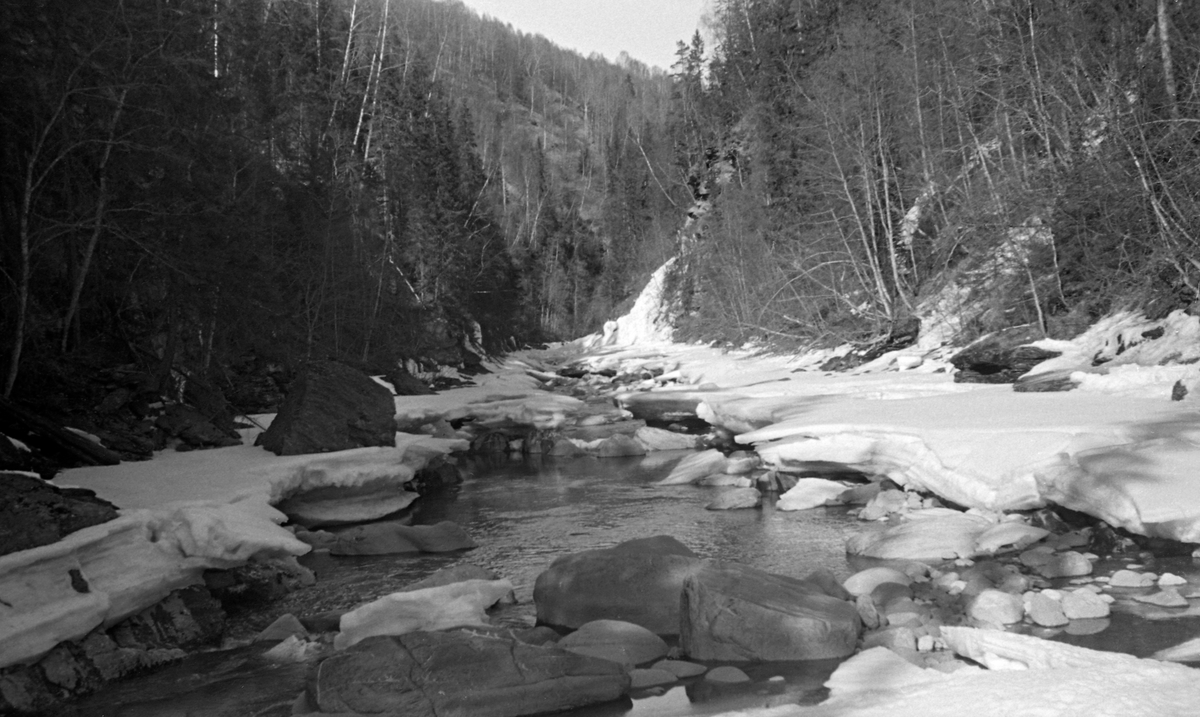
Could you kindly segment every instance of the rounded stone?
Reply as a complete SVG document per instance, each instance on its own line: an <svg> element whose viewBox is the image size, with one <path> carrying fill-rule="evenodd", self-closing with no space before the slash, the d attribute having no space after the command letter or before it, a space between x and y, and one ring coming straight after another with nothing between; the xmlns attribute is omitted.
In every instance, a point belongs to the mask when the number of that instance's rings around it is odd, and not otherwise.
<svg viewBox="0 0 1200 717"><path fill-rule="evenodd" d="M856 597L872 593L878 586L884 583L895 583L906 586L912 584L912 579L903 572L894 568L880 566L866 569L852 575L843 582L843 586L852 596Z"/></svg>
<svg viewBox="0 0 1200 717"><path fill-rule="evenodd" d="M1022 620L1025 613L1023 602L1020 596L1007 593L993 589L982 590L973 600L968 607L968 614L971 618L983 622L1002 625L1013 624Z"/></svg>
<svg viewBox="0 0 1200 717"><path fill-rule="evenodd" d="M704 679L708 682L726 684L732 684L749 682L750 678L746 673L736 667L728 666L719 666L707 672Z"/></svg>
<svg viewBox="0 0 1200 717"><path fill-rule="evenodd" d="M610 660L630 667L648 662L665 656L669 650L667 644L659 637L648 629L629 622L604 619L586 623L577 630L558 641L557 646L572 652Z"/></svg>

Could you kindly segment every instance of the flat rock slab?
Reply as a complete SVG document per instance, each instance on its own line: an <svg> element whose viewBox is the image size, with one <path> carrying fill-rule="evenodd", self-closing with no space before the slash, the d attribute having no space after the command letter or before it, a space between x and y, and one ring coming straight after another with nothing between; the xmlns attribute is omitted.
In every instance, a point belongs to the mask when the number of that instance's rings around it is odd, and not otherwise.
<svg viewBox="0 0 1200 717"><path fill-rule="evenodd" d="M323 713L379 714L412 717L514 717L566 710L617 699L628 691L631 679L619 664L570 652L551 646L531 646L513 640L452 632L442 633L419 632L397 637L373 637L323 661L310 673L307 691L309 699Z"/></svg>
<svg viewBox="0 0 1200 717"><path fill-rule="evenodd" d="M674 635L680 632L680 594L685 579L700 570L706 562L677 540L668 536L627 541L611 548L582 552L557 558L536 580L533 594L539 622L562 627L577 628L590 621L602 619L621 620L639 625L658 635Z"/></svg>
<svg viewBox="0 0 1200 717"><path fill-rule="evenodd" d="M761 661L802 660L844 657L854 652L861 627L859 615L853 604L825 594L819 586L809 581L772 574L736 564L713 562L685 580L682 596L680 644L684 653L695 660Z"/></svg>
<svg viewBox="0 0 1200 717"><path fill-rule="evenodd" d="M385 482L347 488L331 486L292 496L276 505L294 523L310 529L359 523L376 520L408 508L420 495L415 492L398 488L393 482Z"/></svg>

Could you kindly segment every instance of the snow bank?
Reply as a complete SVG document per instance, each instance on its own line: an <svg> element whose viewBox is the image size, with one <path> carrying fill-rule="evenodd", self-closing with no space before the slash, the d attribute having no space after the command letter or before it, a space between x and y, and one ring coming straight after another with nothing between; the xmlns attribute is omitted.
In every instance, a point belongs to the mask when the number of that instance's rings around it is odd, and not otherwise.
<svg viewBox="0 0 1200 717"><path fill-rule="evenodd" d="M233 567L257 556L294 556L306 553L310 548L279 525L286 517L262 503L247 501L231 504L198 504L163 510L124 511L117 519L72 533L57 543L0 557L0 668L37 658L62 641L80 638L98 626L108 627L158 602L176 589L199 583L204 569Z"/></svg>
<svg viewBox="0 0 1200 717"><path fill-rule="evenodd" d="M322 487L401 486L432 457L467 447L464 441L398 434L396 448L366 448L327 454L279 457L251 445L205 451L161 453L150 461L65 471L61 483L89 488L122 508L117 519L70 534L53 544L0 557L0 667L36 659L62 641L80 638L98 626L110 626L165 598L171 591L201 582L204 569L234 567L254 558L304 555L310 548L281 525L288 518L272 506L291 495Z"/></svg>

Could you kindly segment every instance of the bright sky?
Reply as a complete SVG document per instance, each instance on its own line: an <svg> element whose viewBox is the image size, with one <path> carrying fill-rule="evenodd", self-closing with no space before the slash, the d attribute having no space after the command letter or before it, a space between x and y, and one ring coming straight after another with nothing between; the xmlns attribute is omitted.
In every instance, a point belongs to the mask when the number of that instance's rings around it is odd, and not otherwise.
<svg viewBox="0 0 1200 717"><path fill-rule="evenodd" d="M481 13L511 24L523 32L542 35L560 46L578 51L585 55L596 51L614 62L621 51L646 64L668 70L674 61L677 41L689 41L700 22L707 0L464 0L465 4Z"/></svg>

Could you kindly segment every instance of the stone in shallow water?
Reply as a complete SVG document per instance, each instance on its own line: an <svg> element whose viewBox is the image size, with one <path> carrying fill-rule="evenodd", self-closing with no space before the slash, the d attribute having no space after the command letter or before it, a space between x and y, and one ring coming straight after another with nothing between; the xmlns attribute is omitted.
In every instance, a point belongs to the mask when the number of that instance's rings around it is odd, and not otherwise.
<svg viewBox="0 0 1200 717"><path fill-rule="evenodd" d="M711 562L684 582L681 604L680 646L689 657L700 660L758 661L819 659L846 656L854 651L860 628L858 613L852 604L826 594L816 583L768 573L738 564Z"/></svg>
<svg viewBox="0 0 1200 717"><path fill-rule="evenodd" d="M595 619L616 619L636 623L659 635L678 634L680 622L680 594L685 578L701 569L706 562L677 540L667 535L627 541L611 548L587 551L557 558L536 580L533 595L539 621L546 624L575 628Z"/></svg>
<svg viewBox="0 0 1200 717"><path fill-rule="evenodd" d="M1075 551L1067 551L1049 556L1048 560L1035 568L1045 578L1074 577L1089 575L1092 571L1092 563L1082 554Z"/></svg>
<svg viewBox="0 0 1200 717"><path fill-rule="evenodd" d="M883 583L897 583L903 585L910 585L913 581L907 574L894 568L883 566L876 566L858 572L848 578L843 582L843 586L851 596L857 596L871 593L876 587Z"/></svg>
<svg viewBox="0 0 1200 717"><path fill-rule="evenodd" d="M596 620L583 625L576 631L558 641L557 646L570 651L610 660L631 667L652 661L665 656L670 649L662 639L648 629L632 623L616 620Z"/></svg>
<svg viewBox="0 0 1200 717"><path fill-rule="evenodd" d="M1005 625L1020 622L1024 616L1024 606L1020 596L992 589L987 589L979 593L970 603L967 610L969 616L979 621L999 625Z"/></svg>
<svg viewBox="0 0 1200 717"><path fill-rule="evenodd" d="M1109 582L1110 587L1134 588L1141 587L1149 587L1155 584L1157 577L1154 573L1140 573L1129 570L1118 570L1112 576Z"/></svg>
<svg viewBox="0 0 1200 717"><path fill-rule="evenodd" d="M1034 623L1043 627L1056 627L1067 624L1069 620L1065 615L1060 602L1043 593L1027 593L1025 601L1025 606L1027 614Z"/></svg>
<svg viewBox="0 0 1200 717"><path fill-rule="evenodd" d="M705 681L724 684L733 684L749 682L750 678L746 673L735 667L731 666L720 666L709 671L705 676Z"/></svg>

